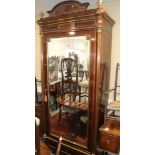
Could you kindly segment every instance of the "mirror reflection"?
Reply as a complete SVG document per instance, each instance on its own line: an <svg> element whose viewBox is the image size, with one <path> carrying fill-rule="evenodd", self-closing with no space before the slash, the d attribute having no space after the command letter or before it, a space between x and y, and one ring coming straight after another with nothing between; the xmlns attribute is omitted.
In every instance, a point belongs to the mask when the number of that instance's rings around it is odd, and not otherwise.
<svg viewBox="0 0 155 155"><path fill-rule="evenodd" d="M89 98L88 94L89 80L89 58L90 42L86 36L80 36L78 37L70 37L56 38L52 38L48 44L48 80L49 108L50 126L50 130L51 134L58 136L62 136L66 139L83 145L87 145L87 134L88 114Z"/></svg>

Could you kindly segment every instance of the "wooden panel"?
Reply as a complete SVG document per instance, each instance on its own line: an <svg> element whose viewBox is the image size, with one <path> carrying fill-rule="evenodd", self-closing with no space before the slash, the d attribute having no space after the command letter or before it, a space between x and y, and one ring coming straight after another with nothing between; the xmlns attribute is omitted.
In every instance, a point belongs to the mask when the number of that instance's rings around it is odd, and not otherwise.
<svg viewBox="0 0 155 155"><path fill-rule="evenodd" d="M58 29L58 25L48 25L42 29L44 30L42 31L51 31L52 30L53 31Z"/></svg>
<svg viewBox="0 0 155 155"><path fill-rule="evenodd" d="M112 34L112 26L109 22L108 23L106 19L103 19L103 23L104 27L103 25L103 30L111 34Z"/></svg>
<svg viewBox="0 0 155 155"><path fill-rule="evenodd" d="M103 82L102 76L99 81L100 81L100 85L102 83L103 90L104 90L102 94L101 99L102 105L104 102L104 107L108 99L108 95L106 95L105 96L104 91L109 90L110 79L110 75L111 59L111 50L112 34L112 25L109 24L111 23L108 23L104 18L103 22L102 35L102 40L100 56L100 63L103 64L105 63L106 65L106 67L104 80ZM105 110L101 110L103 111L99 114L102 116L105 116ZM100 126L103 122L104 124L104 120L102 117L100 120Z"/></svg>
<svg viewBox="0 0 155 155"><path fill-rule="evenodd" d="M119 153L120 139L120 128L119 123L120 123L119 121L114 119L114 120L109 119L105 121L105 124L100 127L99 132L99 144L102 149L107 151L115 153Z"/></svg>
<svg viewBox="0 0 155 155"><path fill-rule="evenodd" d="M107 149L108 147L109 136L106 134L102 133L101 132L99 136L100 138L99 139L100 147L104 149Z"/></svg>
<svg viewBox="0 0 155 155"><path fill-rule="evenodd" d="M65 24L60 24L58 25L58 29L70 29L72 25L71 23L63 23Z"/></svg>
<svg viewBox="0 0 155 155"><path fill-rule="evenodd" d="M115 153L118 153L119 151L119 137L108 134L102 133L100 133L99 139L100 147L104 150Z"/></svg>
<svg viewBox="0 0 155 155"><path fill-rule="evenodd" d="M49 148L44 142L40 141L40 155L50 155L50 149Z"/></svg>
<svg viewBox="0 0 155 155"><path fill-rule="evenodd" d="M96 26L96 21L92 20L94 21L90 21L80 22L76 23L76 28L80 28L85 26L88 27L92 26Z"/></svg>

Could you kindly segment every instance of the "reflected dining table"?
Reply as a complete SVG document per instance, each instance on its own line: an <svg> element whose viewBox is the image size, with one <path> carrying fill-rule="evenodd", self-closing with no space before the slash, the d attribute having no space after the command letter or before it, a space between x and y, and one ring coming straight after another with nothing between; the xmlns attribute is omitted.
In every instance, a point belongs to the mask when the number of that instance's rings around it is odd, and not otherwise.
<svg viewBox="0 0 155 155"><path fill-rule="evenodd" d="M59 113L59 121L60 123L60 119L62 114L62 108L61 107L64 106L68 107L74 110L79 110L85 112L87 112L88 108L88 103L80 102L82 103L80 103L76 101L75 102L71 101L69 100L71 99L62 99L60 95L58 98L57 96L57 100L56 98L58 104L60 105L60 109L58 110L60 110Z"/></svg>

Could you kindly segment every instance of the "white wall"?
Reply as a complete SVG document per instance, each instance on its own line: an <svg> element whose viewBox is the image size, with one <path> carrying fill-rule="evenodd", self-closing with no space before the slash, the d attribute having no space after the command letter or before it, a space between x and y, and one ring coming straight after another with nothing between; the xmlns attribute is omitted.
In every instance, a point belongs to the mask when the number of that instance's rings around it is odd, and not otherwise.
<svg viewBox="0 0 155 155"><path fill-rule="evenodd" d="M36 22L35 27L35 77L36 75L37 79L41 79L41 48L40 38L40 34L39 30L40 32L39 26ZM36 19L37 21L37 18Z"/></svg>
<svg viewBox="0 0 155 155"><path fill-rule="evenodd" d="M112 0L107 3L104 3L104 7L107 12L114 20L116 22L113 28L112 39L112 43L111 64L110 82L110 88L114 88L115 75L116 65L117 62L120 62L120 0ZM110 98L113 98L113 94L112 95L111 93Z"/></svg>
<svg viewBox="0 0 155 155"><path fill-rule="evenodd" d="M85 36L81 36L79 37L74 37L54 38L50 40L52 41L48 43L48 55L49 57L53 56L68 57L69 52L73 52L78 55L78 62L82 64L84 68L82 69L87 70L88 70L89 50L90 52L90 42ZM50 52L51 51L53 52Z"/></svg>
<svg viewBox="0 0 155 155"><path fill-rule="evenodd" d="M115 74L116 63L119 62L120 62L120 0L105 0L104 5L104 7L107 12L115 21L116 22L113 28L112 46L111 64L111 71L110 84L110 88L113 88L114 84ZM35 53L36 59L35 66L36 70L35 73L36 77L40 79L41 77L41 56L40 45L39 28L37 24L36 25L36 55ZM39 14L40 11L44 11L51 10L53 6L60 2L62 2L62 0L52 1L48 0L44 1L40 0L37 0L36 3L36 19L38 18ZM96 5L96 0L80 0L78 1L85 2L89 2L90 4L89 8L94 8L98 5Z"/></svg>

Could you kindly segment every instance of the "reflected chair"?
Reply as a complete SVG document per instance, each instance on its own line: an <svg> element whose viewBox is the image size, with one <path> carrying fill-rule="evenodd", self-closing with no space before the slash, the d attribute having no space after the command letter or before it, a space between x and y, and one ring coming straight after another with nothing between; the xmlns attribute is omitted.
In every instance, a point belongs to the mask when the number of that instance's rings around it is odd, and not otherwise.
<svg viewBox="0 0 155 155"><path fill-rule="evenodd" d="M88 103L88 94L89 78L89 71L82 71L82 79L79 83L79 102L86 102L87 105ZM79 133L79 131L82 136L86 136L87 134L87 127L88 117L86 112L84 112L80 117L79 123L78 126L78 131L79 129L78 133ZM80 98L82 98L85 97L85 101L82 99Z"/></svg>
<svg viewBox="0 0 155 155"><path fill-rule="evenodd" d="M88 92L89 78L89 72L87 71L79 71L83 73L81 73L82 77L81 75L81 80L78 84L79 88L79 102L81 102L81 98L84 97L86 98L86 101L83 102L88 102Z"/></svg>
<svg viewBox="0 0 155 155"><path fill-rule="evenodd" d="M113 101L110 101L107 106L107 116L110 115L114 116L118 116L119 118L120 106L120 98L119 100L120 94L120 78L119 80L120 72L120 65L118 62L116 65L115 79L115 83L114 88L109 90L110 91L104 92L109 95L112 91L113 93ZM115 113L117 112L118 114Z"/></svg>
<svg viewBox="0 0 155 155"><path fill-rule="evenodd" d="M61 62L61 66L62 82L62 87L61 98L64 98L65 96L65 94L72 94L73 96L73 101L75 101L75 99L78 94L78 66L75 61L76 60L74 60L71 58L64 58Z"/></svg>
<svg viewBox="0 0 155 155"><path fill-rule="evenodd" d="M80 116L80 119L78 123L77 129L77 133L81 136L86 137L87 135L87 131L88 117L86 113L85 114Z"/></svg>
<svg viewBox="0 0 155 155"><path fill-rule="evenodd" d="M78 66L76 62L71 58L64 58L61 62L61 73L62 77L61 86L61 99L70 101L71 103L77 101L79 96L78 85ZM68 116L68 114L70 114L72 115L78 112L79 111L68 106L62 106L62 109L61 106L60 105L59 118L59 123L61 119L61 110L64 110L62 111L66 112L66 116Z"/></svg>

